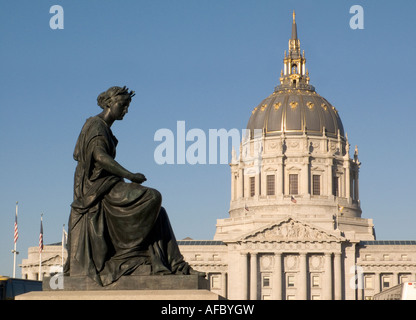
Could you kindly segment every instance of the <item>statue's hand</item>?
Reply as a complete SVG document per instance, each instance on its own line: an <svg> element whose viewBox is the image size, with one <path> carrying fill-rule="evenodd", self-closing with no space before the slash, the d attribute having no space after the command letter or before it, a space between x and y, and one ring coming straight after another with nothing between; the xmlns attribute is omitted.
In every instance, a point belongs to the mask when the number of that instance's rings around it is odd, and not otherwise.
<svg viewBox="0 0 416 320"><path fill-rule="evenodd" d="M128 180L132 180L130 181L141 184L142 183L146 181L147 180L145 176L143 174L139 173L134 173L130 179Z"/></svg>

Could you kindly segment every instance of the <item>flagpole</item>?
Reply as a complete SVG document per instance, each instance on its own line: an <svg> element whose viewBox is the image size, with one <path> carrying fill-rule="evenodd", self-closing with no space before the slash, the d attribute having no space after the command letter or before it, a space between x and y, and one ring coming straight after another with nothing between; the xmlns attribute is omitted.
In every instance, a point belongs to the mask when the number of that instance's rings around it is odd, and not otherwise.
<svg viewBox="0 0 416 320"><path fill-rule="evenodd" d="M17 250L17 240L18 236L17 225L18 205L18 203L16 200L15 222L14 229L14 250L12 250L14 258L13 259L13 278L17 277L16 276L16 257L18 253Z"/></svg>
<svg viewBox="0 0 416 320"><path fill-rule="evenodd" d="M41 225L39 239L39 273L38 280L41 281L42 279L42 258L43 240L43 228L42 224L43 218L43 212L41 215Z"/></svg>

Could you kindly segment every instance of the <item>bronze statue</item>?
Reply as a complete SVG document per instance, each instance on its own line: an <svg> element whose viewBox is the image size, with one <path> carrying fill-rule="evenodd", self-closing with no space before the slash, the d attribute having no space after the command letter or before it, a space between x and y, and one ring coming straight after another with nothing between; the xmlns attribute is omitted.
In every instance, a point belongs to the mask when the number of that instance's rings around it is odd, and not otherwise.
<svg viewBox="0 0 416 320"><path fill-rule="evenodd" d="M140 185L147 180L143 174L130 172L115 161L117 141L110 129L115 120L122 120L128 110L131 100L135 93L124 87L112 87L98 96L97 103L104 110L99 114L86 120L75 146L74 159L78 162L74 177L74 198L69 219L68 258L63 273L68 276L87 276L93 278L98 284L105 286L116 281L123 275L138 274L184 274L197 273L185 262L179 249L165 209L161 207L162 199L159 191ZM124 182L125 178L132 182Z"/></svg>

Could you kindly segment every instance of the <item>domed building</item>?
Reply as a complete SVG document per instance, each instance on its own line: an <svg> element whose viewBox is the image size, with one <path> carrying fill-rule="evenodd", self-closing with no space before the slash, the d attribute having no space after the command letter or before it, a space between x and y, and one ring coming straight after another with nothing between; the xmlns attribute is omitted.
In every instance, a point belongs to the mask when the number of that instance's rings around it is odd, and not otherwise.
<svg viewBox="0 0 416 320"><path fill-rule="evenodd" d="M253 109L247 127L247 135L242 139L238 158L234 151L231 163L231 196L229 218L218 220L214 240L199 241L191 240L179 241L181 251L193 267L208 274L211 290L229 299L324 300L355 300L370 299L378 292L403 282L416 280L416 241L376 241L373 220L362 216L359 192L359 178L360 164L357 147L352 151L337 108L318 93L311 84L304 51L300 47L295 16L293 12L292 34L289 43L289 50L284 53L283 66L280 77L280 83L269 96Z"/></svg>
<svg viewBox="0 0 416 320"><path fill-rule="evenodd" d="M240 217L249 214L251 226L260 226L277 218L290 215L314 224L343 236L347 233L349 238L374 240L372 220L362 219L359 198L359 164L357 147L351 158L349 141L345 133L338 110L329 102L317 93L314 87L308 83L310 79L306 66L305 52L301 53L296 24L294 15L292 29L292 36L289 42L289 51L285 54L279 86L253 110L247 126L248 135L242 141L239 159L233 158L231 166L231 191L230 220L222 221L217 229L216 239L225 239L247 230L247 217L241 227L236 221Z"/></svg>

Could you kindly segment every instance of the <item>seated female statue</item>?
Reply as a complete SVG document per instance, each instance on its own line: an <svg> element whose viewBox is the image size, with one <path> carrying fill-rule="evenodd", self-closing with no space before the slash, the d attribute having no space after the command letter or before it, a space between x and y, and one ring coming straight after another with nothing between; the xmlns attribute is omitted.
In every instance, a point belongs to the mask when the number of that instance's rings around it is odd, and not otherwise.
<svg viewBox="0 0 416 320"><path fill-rule="evenodd" d="M68 257L64 270L65 275L74 276L89 276L101 285L105 286L115 281L124 275L135 274L185 274L196 273L184 260L180 252L165 209L161 206L163 198L157 190L141 185L147 180L143 174L130 172L115 160L117 141L111 130L112 124L126 115L134 93L125 87L112 87L100 94L97 99L99 106L104 110L97 115L86 120L75 146L74 159L78 162L74 177L74 197L69 220Z"/></svg>

